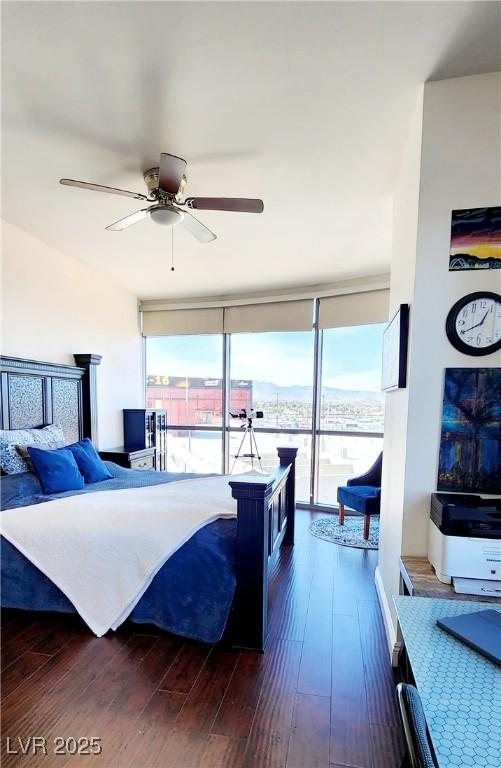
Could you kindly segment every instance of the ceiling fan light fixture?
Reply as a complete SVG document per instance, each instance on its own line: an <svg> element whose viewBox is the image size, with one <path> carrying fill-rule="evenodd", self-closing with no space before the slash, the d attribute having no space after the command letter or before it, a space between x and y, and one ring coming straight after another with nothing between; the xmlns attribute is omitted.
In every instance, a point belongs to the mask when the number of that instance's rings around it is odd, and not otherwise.
<svg viewBox="0 0 501 768"><path fill-rule="evenodd" d="M185 186L187 181L186 172L187 162L183 158L167 153L161 153L159 166L152 167L145 171L143 176L147 189L147 194L139 193L103 185L66 178L60 179L60 184L100 192L104 192L146 201L151 204L116 221L106 227L108 231L122 231L148 218L162 226L171 228L177 224L182 223L184 228L201 243L207 243L216 239L216 235L202 222L187 211L182 210L177 206L184 206L189 209L249 213L262 213L264 206L262 199L246 198L227 198L189 197L183 200Z"/></svg>
<svg viewBox="0 0 501 768"><path fill-rule="evenodd" d="M184 215L182 211L180 211L173 207L160 205L150 208L148 214L151 220L160 225L165 226L173 226L178 223L183 219Z"/></svg>

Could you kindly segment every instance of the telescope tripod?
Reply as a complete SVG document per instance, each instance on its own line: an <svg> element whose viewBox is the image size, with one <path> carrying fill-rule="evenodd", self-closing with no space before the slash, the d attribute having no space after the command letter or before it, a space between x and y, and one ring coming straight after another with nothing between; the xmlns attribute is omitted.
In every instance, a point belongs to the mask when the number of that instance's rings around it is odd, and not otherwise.
<svg viewBox="0 0 501 768"><path fill-rule="evenodd" d="M244 426L241 427L244 431L239 447L235 455L230 474L232 474L236 463L239 458L251 458L251 469L254 470L254 463L256 460L262 473L263 469L254 430L252 418L247 418L247 422L244 430ZM242 453L247 436L249 441L249 453Z"/></svg>

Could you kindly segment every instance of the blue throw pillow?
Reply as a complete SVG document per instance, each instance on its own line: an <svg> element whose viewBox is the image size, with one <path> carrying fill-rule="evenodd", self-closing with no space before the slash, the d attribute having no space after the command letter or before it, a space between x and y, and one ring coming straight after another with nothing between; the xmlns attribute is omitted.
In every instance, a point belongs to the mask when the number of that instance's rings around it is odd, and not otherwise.
<svg viewBox="0 0 501 768"><path fill-rule="evenodd" d="M42 450L29 446L28 451L35 470L41 482L44 494L54 494L71 490L78 490L84 487L84 478L80 472L73 453L66 448L54 450Z"/></svg>
<svg viewBox="0 0 501 768"><path fill-rule="evenodd" d="M99 456L90 439L86 438L81 441L65 447L72 452L79 470L84 477L85 483L89 484L98 482L112 478L111 474L104 463Z"/></svg>

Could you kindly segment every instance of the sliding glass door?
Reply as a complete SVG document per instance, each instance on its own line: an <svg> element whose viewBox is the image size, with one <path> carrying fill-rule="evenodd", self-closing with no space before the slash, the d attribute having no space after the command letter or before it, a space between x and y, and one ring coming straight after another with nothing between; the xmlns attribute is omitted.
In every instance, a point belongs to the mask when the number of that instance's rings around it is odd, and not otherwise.
<svg viewBox="0 0 501 768"><path fill-rule="evenodd" d="M230 418L229 412L252 408L263 411L263 418L254 420L256 440L264 472L271 471L276 467L276 446L293 445L299 448L297 467L297 497L299 502L332 506L336 504L337 487L350 477L366 470L382 449L384 402L380 389L381 357L383 324L374 324L305 332L278 332L150 337L146 338L146 407L166 408L168 416L168 471L191 472L229 472L233 465L244 433L245 422ZM250 458L239 455L233 471L247 471L251 464ZM241 453L253 452L246 437Z"/></svg>

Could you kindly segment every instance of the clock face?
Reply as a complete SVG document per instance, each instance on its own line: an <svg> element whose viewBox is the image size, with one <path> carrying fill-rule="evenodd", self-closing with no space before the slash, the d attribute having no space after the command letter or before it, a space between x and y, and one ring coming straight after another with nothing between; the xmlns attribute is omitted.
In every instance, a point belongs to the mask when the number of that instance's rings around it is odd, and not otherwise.
<svg viewBox="0 0 501 768"><path fill-rule="evenodd" d="M458 350L467 354L478 355L489 354L501 348L501 298L498 294L487 292L478 292L465 297L456 303L449 313L446 329L450 341Z"/></svg>
<svg viewBox="0 0 501 768"><path fill-rule="evenodd" d="M469 301L458 314L455 325L459 338L472 347L483 348L490 346L501 337L501 304L490 297Z"/></svg>

